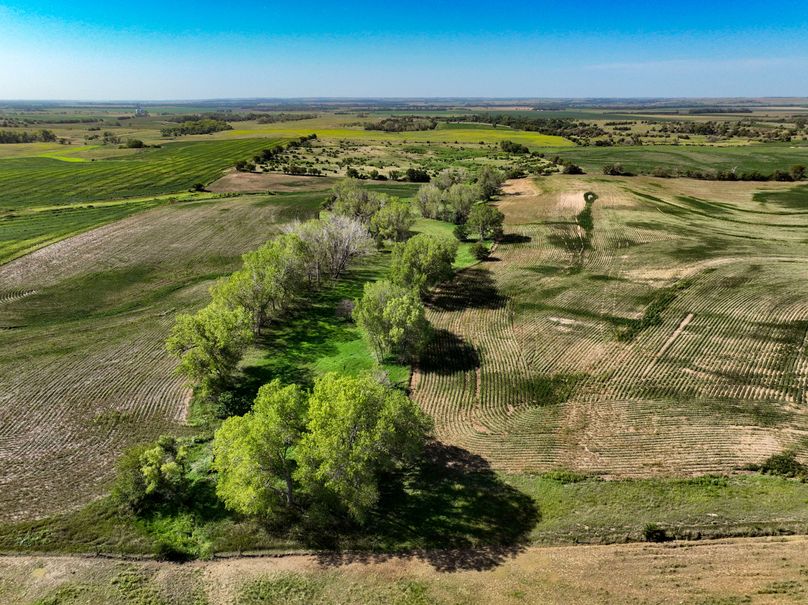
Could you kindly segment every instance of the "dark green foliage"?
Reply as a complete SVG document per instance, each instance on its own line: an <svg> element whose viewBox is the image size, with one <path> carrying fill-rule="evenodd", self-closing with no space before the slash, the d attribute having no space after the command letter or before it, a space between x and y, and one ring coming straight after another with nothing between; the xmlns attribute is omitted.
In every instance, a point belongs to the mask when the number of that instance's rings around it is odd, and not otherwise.
<svg viewBox="0 0 808 605"><path fill-rule="evenodd" d="M662 322L662 314L673 302L681 291L689 287L691 283L689 280L682 280L673 286L660 289L654 294L653 298L640 319L630 320L627 325L617 328L617 340L627 342L632 341L639 333L648 328L660 325Z"/></svg>
<svg viewBox="0 0 808 605"><path fill-rule="evenodd" d="M627 172L623 165L619 163L615 163L613 164L607 164L603 166L602 171L604 175L613 176L631 176L631 173Z"/></svg>
<svg viewBox="0 0 808 605"><path fill-rule="evenodd" d="M161 136L167 137L187 135L210 134L216 132L227 130L232 130L232 126L226 122L221 120L207 119L183 122L177 126L165 128L161 129Z"/></svg>
<svg viewBox="0 0 808 605"><path fill-rule="evenodd" d="M33 133L28 132L8 131L0 131L0 144L13 144L37 142L51 142L56 141L57 137L52 131L44 129Z"/></svg>
<svg viewBox="0 0 808 605"><path fill-rule="evenodd" d="M513 142L509 140L504 140L500 142L500 146L502 150L508 153L521 154L527 154L531 152L528 147L524 145Z"/></svg>
<svg viewBox="0 0 808 605"><path fill-rule="evenodd" d="M408 168L406 171L405 178L407 181L415 183L424 183L429 182L430 178L428 173L424 170L415 168Z"/></svg>
<svg viewBox="0 0 808 605"><path fill-rule="evenodd" d="M246 160L238 160L235 165L236 170L240 172L254 172L256 168L255 164Z"/></svg>
<svg viewBox="0 0 808 605"><path fill-rule="evenodd" d="M647 523L643 530L643 536L646 541L651 542L665 542L672 539L665 529L654 523Z"/></svg>
<svg viewBox="0 0 808 605"><path fill-rule="evenodd" d="M124 508L136 513L140 513L164 505L173 505L182 501L187 494L188 482L186 475L186 466L187 450L177 442L175 438L168 436L161 436L155 443L133 447L121 457L118 463L116 480L112 490L113 500Z"/></svg>
<svg viewBox="0 0 808 605"><path fill-rule="evenodd" d="M468 234L468 229L465 223L457 223L453 229L453 235L459 240L457 241L463 242L467 240Z"/></svg>
<svg viewBox="0 0 808 605"><path fill-rule="evenodd" d="M489 247L484 241L478 241L472 246L471 251L472 255L479 261L483 261L489 257L490 253Z"/></svg>
<svg viewBox="0 0 808 605"><path fill-rule="evenodd" d="M433 118L428 118L412 116L393 116L381 120L377 122L370 122L365 125L365 130L376 130L388 132L404 132L434 130L437 126L438 122Z"/></svg>
<svg viewBox="0 0 808 605"><path fill-rule="evenodd" d="M765 460L763 463L756 467L750 467L764 474L768 474L790 478L808 478L808 467L797 460L794 452L788 451L773 455Z"/></svg>

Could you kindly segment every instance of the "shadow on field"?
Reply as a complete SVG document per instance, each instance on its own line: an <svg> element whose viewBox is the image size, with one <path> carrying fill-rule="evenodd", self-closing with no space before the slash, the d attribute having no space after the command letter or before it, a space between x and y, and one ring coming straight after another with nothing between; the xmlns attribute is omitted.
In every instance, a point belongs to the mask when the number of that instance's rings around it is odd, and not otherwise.
<svg viewBox="0 0 808 605"><path fill-rule="evenodd" d="M426 300L426 304L431 308L437 311L458 311L469 308L484 309L496 309L503 308L506 303L506 298L500 294L489 270L478 267L459 272L452 281L436 289Z"/></svg>
<svg viewBox="0 0 808 605"><path fill-rule="evenodd" d="M525 549L530 531L540 519L540 513L534 500L501 480L485 459L459 447L435 442L428 446L418 469L401 481L385 481L378 511L366 529L377 545L397 551L385 553L364 552L329 552L318 555L319 562L329 567L359 562L370 562L394 559L413 558L426 561L439 571L484 570L496 567Z"/></svg>
<svg viewBox="0 0 808 605"><path fill-rule="evenodd" d="M516 233L507 233L500 237L499 242L501 244L513 244L528 243L532 241L531 237L522 234Z"/></svg>
<svg viewBox="0 0 808 605"><path fill-rule="evenodd" d="M479 356L475 348L461 337L445 329L433 329L432 345L427 347L419 361L419 370L425 374L449 375L459 372L476 370L480 365Z"/></svg>

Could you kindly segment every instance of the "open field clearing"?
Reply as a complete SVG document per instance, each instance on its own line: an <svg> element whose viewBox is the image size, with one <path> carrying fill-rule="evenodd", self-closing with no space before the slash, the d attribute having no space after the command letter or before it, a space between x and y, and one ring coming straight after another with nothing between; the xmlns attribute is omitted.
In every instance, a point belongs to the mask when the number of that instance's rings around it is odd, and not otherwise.
<svg viewBox="0 0 808 605"><path fill-rule="evenodd" d="M148 149L116 159L108 159L89 162L66 162L59 159L36 157L0 159L0 187L3 192L0 211L36 206L61 204L184 191L197 182L206 183L214 180L238 160L251 158L259 150L276 145L277 141L256 138L249 140L206 142L186 142L166 145L160 149Z"/></svg>
<svg viewBox="0 0 808 605"><path fill-rule="evenodd" d="M696 183L684 180L549 177L535 183L524 181L509 184L499 206L506 215L506 236L491 261L465 271L434 295L429 316L440 335L413 379L414 396L435 419L439 437L488 458L497 469L534 472L558 467L617 477L728 472L788 448L808 454L808 414L806 410L808 299L805 233L808 199L801 208L792 197L802 195L798 189L758 194L757 184ZM591 207L592 227L585 231L575 219L584 208L584 192L591 190L599 196Z"/></svg>
<svg viewBox="0 0 808 605"><path fill-rule="evenodd" d="M562 137L527 131L517 130L502 126L495 127L482 124L439 124L438 128L431 130L400 132L387 132L376 130L366 130L360 126L347 126L346 122L358 122L348 116L323 115L317 118L284 123L262 124L255 122L240 122L232 130L215 133L215 137L223 139L262 136L285 138L305 136L313 132L323 139L342 139L364 141L454 143L497 143L503 140L509 140L532 147L559 147L570 146L574 144Z"/></svg>
<svg viewBox="0 0 808 605"><path fill-rule="evenodd" d="M172 371L175 364L164 350L164 342L177 312L196 307L206 300L209 281L236 268L241 253L256 247L276 232L279 222L310 214L319 206L320 196L302 195L256 196L166 205L54 244L0 267L0 403L0 462L4 469L0 483L0 515L4 520L44 515L80 505L107 488L115 458L125 446L155 437L169 428L179 431L185 420L188 392Z"/></svg>
<svg viewBox="0 0 808 605"><path fill-rule="evenodd" d="M279 558L241 558L184 564L121 561L70 557L17 556L0 558L0 599L24 605L47 603L86 603L178 605L345 604L397 603L402 604L603 604L744 604L759 605L803 602L808 588L804 538L726 540L717 542L530 548L514 556L503 555L494 568L467 552L421 553L411 556L291 556Z"/></svg>
<svg viewBox="0 0 808 605"><path fill-rule="evenodd" d="M216 193L282 191L325 191L334 185L335 179L324 177L298 176L267 172L263 173L232 171L210 184L209 190Z"/></svg>

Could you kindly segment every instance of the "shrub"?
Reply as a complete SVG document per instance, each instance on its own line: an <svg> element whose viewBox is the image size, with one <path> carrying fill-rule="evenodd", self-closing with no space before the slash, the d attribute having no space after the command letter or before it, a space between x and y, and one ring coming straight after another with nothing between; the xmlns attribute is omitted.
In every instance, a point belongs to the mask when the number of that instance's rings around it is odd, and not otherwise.
<svg viewBox="0 0 808 605"><path fill-rule="evenodd" d="M472 246L471 251L473 255L478 261L482 261L488 258L490 254L490 251L487 245L482 241L478 241Z"/></svg>
<svg viewBox="0 0 808 605"><path fill-rule="evenodd" d="M773 455L764 461L759 467L759 471L764 474L768 474L790 478L801 477L808 475L808 468L797 460L794 452L789 452L791 451Z"/></svg>
<svg viewBox="0 0 808 605"><path fill-rule="evenodd" d="M584 170L579 166L573 163L568 163L563 166L562 171L563 174L572 175L580 175L585 174Z"/></svg>
<svg viewBox="0 0 808 605"><path fill-rule="evenodd" d="M649 542L664 542L672 539L668 534L666 530L655 523L649 523L644 526L643 533L644 539Z"/></svg>
<svg viewBox="0 0 808 605"><path fill-rule="evenodd" d="M460 223L454 226L453 232L454 236L461 242L463 242L467 239L468 235L468 229L465 223Z"/></svg>
<svg viewBox="0 0 808 605"><path fill-rule="evenodd" d="M429 182L430 178L428 173L424 169L408 168L406 172L406 180L410 182L423 183Z"/></svg>

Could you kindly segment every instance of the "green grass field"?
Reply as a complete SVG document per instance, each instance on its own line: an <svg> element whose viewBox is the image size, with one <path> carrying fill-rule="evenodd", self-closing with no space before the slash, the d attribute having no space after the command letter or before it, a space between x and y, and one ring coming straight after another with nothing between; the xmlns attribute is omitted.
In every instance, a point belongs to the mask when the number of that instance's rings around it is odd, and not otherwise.
<svg viewBox="0 0 808 605"><path fill-rule="evenodd" d="M139 153L115 159L98 160L93 162L66 162L59 159L36 157L0 159L0 187L3 191L0 211L46 205L55 205L186 191L196 182L207 183L213 181L240 159L249 159L260 150L278 144L278 140L260 139L226 141L167 143L162 149L146 149Z"/></svg>

